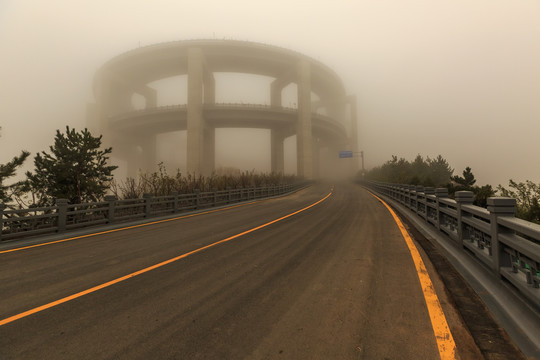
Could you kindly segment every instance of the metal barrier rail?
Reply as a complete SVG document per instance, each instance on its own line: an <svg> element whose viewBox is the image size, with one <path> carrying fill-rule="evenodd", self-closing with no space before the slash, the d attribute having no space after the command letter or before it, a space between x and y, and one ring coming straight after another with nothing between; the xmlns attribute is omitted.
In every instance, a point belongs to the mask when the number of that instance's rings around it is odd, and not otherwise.
<svg viewBox="0 0 540 360"><path fill-rule="evenodd" d="M286 194L306 186L308 182L262 187L241 188L207 192L200 192L196 190L191 194L185 194L173 193L168 196L154 196L145 193L144 198L120 200L113 196L106 196L103 202L77 204L70 204L64 199L56 199L56 206L13 210L6 210L5 204L0 204L0 241L13 240L38 235L63 232L98 225L109 224L167 215L188 211L225 205L240 202Z"/></svg>
<svg viewBox="0 0 540 360"><path fill-rule="evenodd" d="M454 199L448 198L448 190L444 188L426 188L419 186L390 184L370 181L362 183L377 192L397 201L422 218L428 224L440 231L456 245L473 253L476 259L489 269L494 275L509 281L525 299L536 307L540 309L540 225L515 218L516 200L512 198L492 197L487 200L487 209L473 205L473 193L469 191L457 191Z"/></svg>

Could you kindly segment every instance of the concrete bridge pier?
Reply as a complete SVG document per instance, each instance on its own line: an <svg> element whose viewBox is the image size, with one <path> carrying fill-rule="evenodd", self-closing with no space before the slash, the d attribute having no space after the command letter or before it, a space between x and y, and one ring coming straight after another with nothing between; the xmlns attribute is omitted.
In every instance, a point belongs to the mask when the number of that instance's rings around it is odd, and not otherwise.
<svg viewBox="0 0 540 360"><path fill-rule="evenodd" d="M129 139L112 139L113 153L127 162L127 176L132 177L138 176L139 172L152 172L157 170L156 149L156 136L154 135L133 134L129 136Z"/></svg>
<svg viewBox="0 0 540 360"><path fill-rule="evenodd" d="M204 131L204 142L203 146L204 146L203 156L204 158L202 172L200 172L204 175L211 175L215 169L215 127L206 127Z"/></svg>
<svg viewBox="0 0 540 360"><path fill-rule="evenodd" d="M338 150L350 150L357 152L356 98L347 96L342 83L333 71L317 61L292 51L253 43L219 40L195 40L145 47L119 56L102 67L96 76L94 83L96 104L88 107L88 118L98 128L97 132L104 135L103 146L113 146L115 154L128 163L130 175L136 175L139 170L154 171L157 164L155 134L186 129L187 172L193 175L211 175L215 166L215 128L230 127L262 128L271 130L271 171L284 173L284 138L296 134L297 175L309 180L318 177L321 171L320 148L327 146L328 142L338 142L343 145L336 149L336 159ZM235 72L264 75L274 79L270 85L271 110L263 106L258 109L254 107L208 106L215 104L216 84L213 72ZM154 81L175 75L187 75L187 105L171 108L157 106L157 90L147 85ZM297 109L282 108L282 90L292 82L297 86ZM336 169L341 164L351 170L352 159L336 160ZM322 153L324 165L329 151L325 149ZM134 93L139 98L133 103ZM325 111L314 112L319 108Z"/></svg>
<svg viewBox="0 0 540 360"><path fill-rule="evenodd" d="M271 129L271 171L275 173L284 173L284 143L285 135L280 131L275 129Z"/></svg>
<svg viewBox="0 0 540 360"><path fill-rule="evenodd" d="M313 178L317 180L320 176L320 154L321 148L320 139L316 138L313 138L312 145L312 156Z"/></svg>
<svg viewBox="0 0 540 360"><path fill-rule="evenodd" d="M298 61L297 68L298 110L297 132L297 175L306 179L313 179L313 158L312 149L311 96L311 70L310 63L303 59Z"/></svg>
<svg viewBox="0 0 540 360"><path fill-rule="evenodd" d="M188 92L187 96L188 100L187 105L187 169L188 173L196 175L201 174L203 167L204 155L204 133L205 123L203 115L203 54L201 48L188 48L188 77L187 82Z"/></svg>
<svg viewBox="0 0 540 360"><path fill-rule="evenodd" d="M188 93L187 116L187 172L196 175L209 175L213 172L215 164L215 128L207 126L203 111L204 104L215 104L215 80L213 75L206 66L204 55L201 48L191 47L188 51Z"/></svg>

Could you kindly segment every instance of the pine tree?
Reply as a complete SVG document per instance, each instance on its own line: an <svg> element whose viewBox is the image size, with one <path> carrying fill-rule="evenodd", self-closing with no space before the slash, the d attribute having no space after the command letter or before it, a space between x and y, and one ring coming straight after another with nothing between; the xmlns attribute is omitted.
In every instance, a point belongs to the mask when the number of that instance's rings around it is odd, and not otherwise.
<svg viewBox="0 0 540 360"><path fill-rule="evenodd" d="M99 201L105 194L112 179L112 171L118 167L106 165L112 148L100 150L102 136L95 137L86 129L79 132L66 126L66 133L61 133L58 129L54 141L54 145L50 146L50 154L44 151L34 157L35 173L27 172L28 186L38 197L38 204L42 206L54 204L54 199L61 198L67 199L71 204L95 201Z"/></svg>
<svg viewBox="0 0 540 360"><path fill-rule="evenodd" d="M476 180L471 168L467 166L465 170L462 172L463 176L462 178L458 175L452 177L452 181L453 181L465 190L469 190L473 187L476 182Z"/></svg>
<svg viewBox="0 0 540 360"><path fill-rule="evenodd" d="M9 185L5 185L4 182L6 179L15 175L17 168L21 166L30 154L30 153L26 151L22 151L20 155L15 157L9 162L5 164L0 164L0 203L8 203L12 201L11 195L11 191L21 183Z"/></svg>

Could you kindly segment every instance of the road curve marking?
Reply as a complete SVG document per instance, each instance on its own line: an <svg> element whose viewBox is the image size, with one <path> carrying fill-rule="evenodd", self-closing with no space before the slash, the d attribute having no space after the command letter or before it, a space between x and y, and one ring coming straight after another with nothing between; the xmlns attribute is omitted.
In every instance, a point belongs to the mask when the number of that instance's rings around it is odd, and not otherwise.
<svg viewBox="0 0 540 360"><path fill-rule="evenodd" d="M118 228L110 230L82 235L65 239L58 240L47 242L16 248L5 250L0 251L0 254L7 253L24 250L32 248L55 244L100 235L121 231L125 230L153 225L166 222L173 221L196 216L222 211L253 204L268 200L266 199L259 200L240 204L217 209L210 210L172 218L155 221L141 224Z"/></svg>
<svg viewBox="0 0 540 360"><path fill-rule="evenodd" d="M388 209L398 226L406 242L412 257L421 285L437 344L441 360L445 360L456 359L455 351L456 346L438 298L424 263L412 239L399 218L389 205L377 196L370 192L370 194L376 198Z"/></svg>
<svg viewBox="0 0 540 360"><path fill-rule="evenodd" d="M237 238L268 226L307 210L317 205L325 200L332 195L333 191L331 190L325 197L308 206L289 214L261 225L221 240L191 251L151 266L110 281L93 287L71 295L49 303L29 310L7 318L0 320L0 326L2 326L28 316L56 306L69 301L97 291L134 277L164 266L205 250Z"/></svg>

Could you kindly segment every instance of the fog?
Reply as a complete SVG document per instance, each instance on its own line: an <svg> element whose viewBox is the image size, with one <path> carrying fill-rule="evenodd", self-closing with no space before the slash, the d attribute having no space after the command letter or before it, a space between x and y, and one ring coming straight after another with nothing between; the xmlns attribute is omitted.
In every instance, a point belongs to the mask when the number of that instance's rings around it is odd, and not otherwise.
<svg viewBox="0 0 540 360"><path fill-rule="evenodd" d="M243 1L154 1L114 0L74 1L0 0L0 42L1 46L0 87L0 163L4 163L24 149L36 153L51 144L56 130L69 125L78 129L86 127L86 104L93 101L92 80L97 69L111 58L134 48L175 40L207 38L245 40L288 48L308 55L331 67L342 78L348 93L358 96L359 148L365 152L366 167L376 166L396 155L411 160L418 154L434 157L441 153L459 174L467 166L471 166L479 184L507 184L508 179L540 181L540 168L537 157L540 150L540 0L433 0ZM265 131L218 129L216 165L241 167L247 170L269 171L269 134ZM223 82L216 76L217 102L265 103L268 99L263 79L237 79L232 88L222 89L219 84L231 84L225 73ZM180 133L159 149L164 162L173 164L175 154L186 156ZM180 90L158 98L159 104L180 103L182 95ZM285 170L294 171L294 159L287 159ZM156 84L169 89L176 79L170 79L171 84ZM295 147L288 141L286 151ZM289 89L285 97L295 93Z"/></svg>

